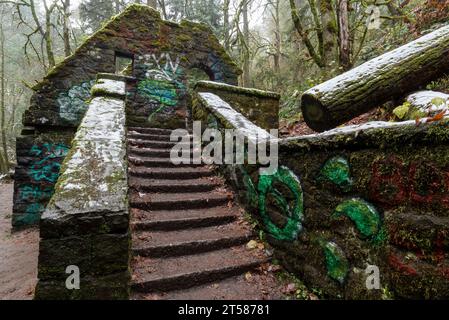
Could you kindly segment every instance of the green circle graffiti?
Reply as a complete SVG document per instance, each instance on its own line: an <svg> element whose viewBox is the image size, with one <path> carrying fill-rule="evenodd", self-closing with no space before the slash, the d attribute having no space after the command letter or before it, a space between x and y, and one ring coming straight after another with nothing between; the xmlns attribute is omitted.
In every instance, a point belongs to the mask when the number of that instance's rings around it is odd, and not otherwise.
<svg viewBox="0 0 449 320"><path fill-rule="evenodd" d="M259 176L258 190L259 192L259 210L268 232L275 238L279 240L293 241L302 229L301 223L303 218L303 194L299 178L291 171L285 167L279 167L275 174L269 175L265 175L263 174ZM275 200L277 206L280 207L287 218L287 222L284 227L278 227L270 218L267 212L267 201L266 199L269 194L272 195ZM281 193L274 186L274 182L279 182L286 186L291 191L295 198L293 207L291 207Z"/></svg>

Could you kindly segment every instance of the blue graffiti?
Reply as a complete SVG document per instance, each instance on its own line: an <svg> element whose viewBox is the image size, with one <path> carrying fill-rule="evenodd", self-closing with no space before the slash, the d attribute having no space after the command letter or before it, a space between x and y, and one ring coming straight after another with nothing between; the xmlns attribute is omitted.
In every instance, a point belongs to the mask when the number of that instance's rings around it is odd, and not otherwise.
<svg viewBox="0 0 449 320"><path fill-rule="evenodd" d="M40 147L35 145L31 148L30 153L31 155L41 157L41 159L34 161L29 170L29 174L32 179L36 181L45 181L55 183L59 177L59 173L61 165L59 161L55 161L56 158L62 158L66 156L68 152L69 148L62 144L53 144L45 143Z"/></svg>
<svg viewBox="0 0 449 320"><path fill-rule="evenodd" d="M224 82L224 71L223 73L224 68L221 59L214 54L209 52L208 57L208 65L213 74L213 80L219 82Z"/></svg>
<svg viewBox="0 0 449 320"><path fill-rule="evenodd" d="M67 91L59 94L57 100L60 110L60 117L72 123L78 123L81 119L87 109L88 104L86 102L90 97L90 93L91 89L95 82L95 80L91 80L82 83L78 85L72 87Z"/></svg>
<svg viewBox="0 0 449 320"><path fill-rule="evenodd" d="M37 201L45 199L49 199L53 193L53 188L49 187L44 188L46 189L41 189L39 186L35 185L26 185L19 188L19 198L22 200L33 201Z"/></svg>

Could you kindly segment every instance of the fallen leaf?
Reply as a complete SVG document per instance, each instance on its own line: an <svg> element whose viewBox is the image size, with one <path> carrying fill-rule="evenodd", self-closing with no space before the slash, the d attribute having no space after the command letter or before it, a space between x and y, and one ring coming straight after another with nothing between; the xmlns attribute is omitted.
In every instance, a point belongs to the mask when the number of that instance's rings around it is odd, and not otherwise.
<svg viewBox="0 0 449 320"><path fill-rule="evenodd" d="M446 111L443 111L428 119L427 122L431 122L440 121L442 118L443 120L444 114L445 116Z"/></svg>
<svg viewBox="0 0 449 320"><path fill-rule="evenodd" d="M246 248L251 250L256 248L258 245L257 241L253 240L251 240L247 243Z"/></svg>

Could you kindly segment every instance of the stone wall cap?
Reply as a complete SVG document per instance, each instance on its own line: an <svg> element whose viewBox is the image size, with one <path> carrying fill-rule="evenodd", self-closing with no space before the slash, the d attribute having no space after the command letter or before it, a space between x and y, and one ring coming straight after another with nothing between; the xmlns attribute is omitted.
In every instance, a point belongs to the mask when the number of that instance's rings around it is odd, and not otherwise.
<svg viewBox="0 0 449 320"><path fill-rule="evenodd" d="M211 81L199 81L195 84L194 88L197 92L201 91L205 89L213 89L220 90L242 94L248 95L252 95L266 98L270 98L280 100L280 94L273 92L252 88L248 88L235 86L223 83Z"/></svg>

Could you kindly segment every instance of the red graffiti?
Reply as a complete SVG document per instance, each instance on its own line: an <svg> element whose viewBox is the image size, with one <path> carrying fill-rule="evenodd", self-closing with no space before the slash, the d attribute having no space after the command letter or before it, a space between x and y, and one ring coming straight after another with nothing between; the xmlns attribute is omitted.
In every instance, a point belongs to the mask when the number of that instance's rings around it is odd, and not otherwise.
<svg viewBox="0 0 449 320"><path fill-rule="evenodd" d="M402 262L399 257L393 254L390 254L388 260L389 263L391 267L392 267L397 271L403 273L403 274L412 276L417 275L417 271L412 267Z"/></svg>
<svg viewBox="0 0 449 320"><path fill-rule="evenodd" d="M373 163L372 172L369 189L371 198L375 201L388 207L404 204L409 202L414 205L439 205L449 209L449 170L445 169L440 169L436 165L422 161L415 161L407 165L395 156L391 156Z"/></svg>

